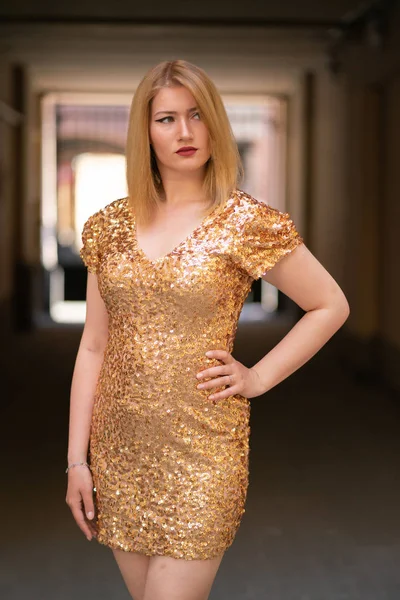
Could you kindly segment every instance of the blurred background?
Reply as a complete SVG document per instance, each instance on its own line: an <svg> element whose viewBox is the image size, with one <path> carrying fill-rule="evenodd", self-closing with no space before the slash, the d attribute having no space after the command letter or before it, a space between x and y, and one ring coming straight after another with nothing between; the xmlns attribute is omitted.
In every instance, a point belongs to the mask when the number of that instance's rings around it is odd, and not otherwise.
<svg viewBox="0 0 400 600"><path fill-rule="evenodd" d="M90 545L75 524L65 502L69 388L85 314L86 271L79 257L82 225L89 215L125 193L124 154L129 106L137 84L149 68L160 61L181 58L204 68L221 91L247 174L240 188L279 209L290 213L308 248L335 278L348 298L352 313L343 327L310 362L267 394L252 400L250 478L246 512L234 543L221 565L209 600L397 600L400 596L400 480L400 277L400 7L398 1L306 0L183 3L176 0L148 4L83 0L59 4L44 1L13 0L0 6L0 298L1 437L3 478L0 594L5 600L129 599L110 549L93 541ZM243 309L234 350L234 357L251 367L286 334L302 314L293 302L264 281L255 282Z"/></svg>

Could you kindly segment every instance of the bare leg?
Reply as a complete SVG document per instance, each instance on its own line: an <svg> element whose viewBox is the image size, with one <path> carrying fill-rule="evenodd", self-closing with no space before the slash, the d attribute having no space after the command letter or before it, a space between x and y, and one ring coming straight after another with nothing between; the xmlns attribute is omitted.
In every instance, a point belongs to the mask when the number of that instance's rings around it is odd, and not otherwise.
<svg viewBox="0 0 400 600"><path fill-rule="evenodd" d="M207 600L214 580L223 557L223 554L215 558L206 560L189 560L175 559L171 557L161 556L151 556L150 563L145 588L144 600Z"/></svg>
<svg viewBox="0 0 400 600"><path fill-rule="evenodd" d="M112 549L115 558L123 578L128 590L131 595L133 600L143 600L144 596L144 592L147 573L149 566L151 557L146 555L134 552L129 552L119 549Z"/></svg>

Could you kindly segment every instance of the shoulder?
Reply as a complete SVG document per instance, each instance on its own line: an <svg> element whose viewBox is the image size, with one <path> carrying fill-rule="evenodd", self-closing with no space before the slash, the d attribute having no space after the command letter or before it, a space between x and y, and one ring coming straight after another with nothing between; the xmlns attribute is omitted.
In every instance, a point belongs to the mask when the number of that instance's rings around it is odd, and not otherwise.
<svg viewBox="0 0 400 600"><path fill-rule="evenodd" d="M283 212L263 202L238 189L235 195L235 205L233 213L233 222L234 230L240 234L240 239L244 242L254 245L267 244L278 245L292 241L299 242L303 241L292 218L288 212Z"/></svg>
<svg viewBox="0 0 400 600"><path fill-rule="evenodd" d="M287 212L283 212L239 189L236 189L234 196L235 203L234 213L237 226L242 225L247 227L251 227L255 225L276 226L285 222L291 221L290 216Z"/></svg>
<svg viewBox="0 0 400 600"><path fill-rule="evenodd" d="M112 222L121 218L126 218L126 211L128 207L128 198L121 198L111 202L94 213L87 219L87 222L93 225L103 225Z"/></svg>
<svg viewBox="0 0 400 600"><path fill-rule="evenodd" d="M80 255L83 261L91 272L97 273L102 258L107 249L109 241L115 238L115 230L121 231L121 220L127 220L127 199L125 198L113 201L94 213L85 221L82 232L82 246L80 250Z"/></svg>
<svg viewBox="0 0 400 600"><path fill-rule="evenodd" d="M91 215L87 220L84 226L85 229L96 229L100 232L105 227L115 225L120 222L121 219L126 219L126 212L128 208L128 198L119 198L111 202Z"/></svg>
<svg viewBox="0 0 400 600"><path fill-rule="evenodd" d="M238 189L234 195L233 209L230 215L230 228L233 233L231 238L232 244L230 248L233 261L253 279L257 279L267 272L284 256L289 253L303 241L288 213L282 212Z"/></svg>

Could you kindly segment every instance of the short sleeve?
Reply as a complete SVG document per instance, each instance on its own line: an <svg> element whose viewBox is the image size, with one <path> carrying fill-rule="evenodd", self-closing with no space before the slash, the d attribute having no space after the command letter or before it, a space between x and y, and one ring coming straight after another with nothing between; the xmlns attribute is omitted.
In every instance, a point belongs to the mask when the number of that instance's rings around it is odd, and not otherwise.
<svg viewBox="0 0 400 600"><path fill-rule="evenodd" d="M252 199L243 210L239 211L239 227L236 228L238 235L235 246L234 261L254 279L258 279L268 271L285 256L291 252L298 246L303 243L303 239L300 235L289 214L278 210L261 201Z"/></svg>
<svg viewBox="0 0 400 600"><path fill-rule="evenodd" d="M99 263L99 246L100 224L100 220L96 214L94 214L85 222L82 233L82 242L83 244L80 250L80 256L88 270L88 271L97 274Z"/></svg>

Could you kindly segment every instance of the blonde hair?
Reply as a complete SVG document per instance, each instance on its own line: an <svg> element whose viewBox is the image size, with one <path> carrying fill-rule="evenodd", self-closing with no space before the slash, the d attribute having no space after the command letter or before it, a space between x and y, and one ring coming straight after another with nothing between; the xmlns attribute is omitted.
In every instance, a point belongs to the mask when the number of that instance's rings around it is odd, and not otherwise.
<svg viewBox="0 0 400 600"><path fill-rule="evenodd" d="M195 65L183 60L162 62L150 69L141 81L134 95L130 111L126 150L126 178L130 205L138 222L147 223L154 209L159 203L162 183L153 151L150 146L149 127L152 101L160 89L165 87L184 86L190 91L195 99L203 120L208 130L210 143L210 158L206 165L203 189L205 196L211 198L212 205L207 210L212 211L226 201L236 188L243 175L243 168L238 149L222 99L215 85L204 71Z"/></svg>

